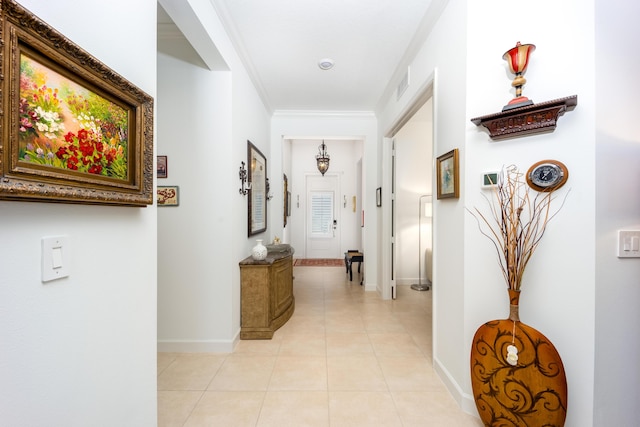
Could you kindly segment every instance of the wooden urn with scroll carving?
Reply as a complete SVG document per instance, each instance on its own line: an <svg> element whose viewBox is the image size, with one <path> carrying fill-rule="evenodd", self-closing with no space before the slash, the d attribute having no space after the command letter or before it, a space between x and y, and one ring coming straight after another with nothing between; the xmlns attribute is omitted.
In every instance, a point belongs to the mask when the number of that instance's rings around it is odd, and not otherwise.
<svg viewBox="0 0 640 427"><path fill-rule="evenodd" d="M498 427L563 427L566 418L567 406L567 383L563 364L558 352L550 340L540 332L520 321L518 311L520 290L509 290L511 314L508 319L488 321L475 332L471 353L471 379L474 398L479 415L485 426Z"/></svg>

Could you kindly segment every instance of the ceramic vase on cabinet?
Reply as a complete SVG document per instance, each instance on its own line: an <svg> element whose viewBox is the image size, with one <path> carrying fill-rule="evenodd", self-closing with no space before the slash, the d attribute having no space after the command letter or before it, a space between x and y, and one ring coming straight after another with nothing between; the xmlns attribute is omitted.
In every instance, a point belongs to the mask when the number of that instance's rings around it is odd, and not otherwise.
<svg viewBox="0 0 640 427"><path fill-rule="evenodd" d="M567 408L567 384L563 364L559 354L549 339L532 327L520 322L518 310L520 291L509 289L510 305L510 315L508 319L490 321L481 326L474 336L471 354L471 379L475 403L481 419L486 426L531 427L564 427Z"/></svg>
<svg viewBox="0 0 640 427"><path fill-rule="evenodd" d="M256 260L262 260L266 259L268 251L266 247L262 244L263 239L257 239L256 242L257 243L252 249L251 254L253 259Z"/></svg>

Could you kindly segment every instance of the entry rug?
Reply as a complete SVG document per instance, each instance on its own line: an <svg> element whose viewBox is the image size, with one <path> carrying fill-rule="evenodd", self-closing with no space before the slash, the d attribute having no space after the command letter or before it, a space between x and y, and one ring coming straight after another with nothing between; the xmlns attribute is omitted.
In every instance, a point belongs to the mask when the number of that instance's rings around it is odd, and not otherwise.
<svg viewBox="0 0 640 427"><path fill-rule="evenodd" d="M345 267L344 260L342 259L296 259L293 266L307 266L336 267Z"/></svg>

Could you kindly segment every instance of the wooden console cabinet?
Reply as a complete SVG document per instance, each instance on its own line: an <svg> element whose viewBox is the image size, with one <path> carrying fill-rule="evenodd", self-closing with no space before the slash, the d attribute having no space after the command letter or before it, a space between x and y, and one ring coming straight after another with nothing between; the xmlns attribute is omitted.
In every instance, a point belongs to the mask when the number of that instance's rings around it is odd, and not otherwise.
<svg viewBox="0 0 640 427"><path fill-rule="evenodd" d="M294 311L293 280L293 249L288 245L267 246L268 254L265 260L257 261L250 257L243 260L239 263L241 275L241 324L240 339L271 339L275 331L283 325L292 315Z"/></svg>

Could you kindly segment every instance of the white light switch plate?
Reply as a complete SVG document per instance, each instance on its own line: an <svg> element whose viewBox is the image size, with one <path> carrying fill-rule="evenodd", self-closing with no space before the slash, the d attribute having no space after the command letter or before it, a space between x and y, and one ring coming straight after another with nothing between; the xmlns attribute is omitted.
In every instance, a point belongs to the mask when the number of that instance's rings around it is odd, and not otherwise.
<svg viewBox="0 0 640 427"><path fill-rule="evenodd" d="M618 230L618 237L617 256L620 258L640 258L640 230Z"/></svg>
<svg viewBox="0 0 640 427"><path fill-rule="evenodd" d="M42 281L46 282L70 276L69 267L70 264L69 249L67 241L67 236L57 236L53 237L42 237Z"/></svg>

